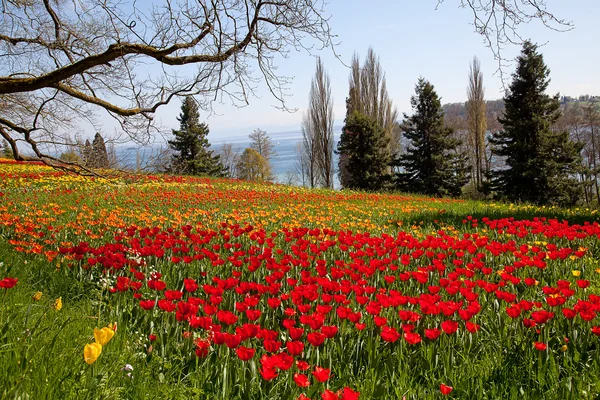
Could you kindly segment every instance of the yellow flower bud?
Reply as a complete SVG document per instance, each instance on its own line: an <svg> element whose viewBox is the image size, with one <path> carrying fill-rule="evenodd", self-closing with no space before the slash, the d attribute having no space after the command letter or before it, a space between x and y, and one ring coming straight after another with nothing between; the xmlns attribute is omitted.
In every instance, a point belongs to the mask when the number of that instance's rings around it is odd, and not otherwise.
<svg viewBox="0 0 600 400"><path fill-rule="evenodd" d="M573 270L572 272L573 276L578 277L581 275L581 271L577 270Z"/></svg>
<svg viewBox="0 0 600 400"><path fill-rule="evenodd" d="M90 365L94 363L100 355L102 351L102 347L103 346L98 343L90 343L92 344L87 344L84 349L84 358L86 363Z"/></svg>
<svg viewBox="0 0 600 400"><path fill-rule="evenodd" d="M94 334L95 342L101 345L102 346L106 345L112 338L114 336L114 332L111 328L106 327L101 329L100 330L95 328L94 330Z"/></svg>
<svg viewBox="0 0 600 400"><path fill-rule="evenodd" d="M62 309L62 298L60 297L56 299L53 308L57 311L58 311Z"/></svg>
<svg viewBox="0 0 600 400"><path fill-rule="evenodd" d="M41 299L42 295L43 295L41 291L37 291L32 297L33 300L35 301L39 301Z"/></svg>
<svg viewBox="0 0 600 400"><path fill-rule="evenodd" d="M568 348L568 347L566 344L562 346L561 349L562 352L566 352Z"/></svg>

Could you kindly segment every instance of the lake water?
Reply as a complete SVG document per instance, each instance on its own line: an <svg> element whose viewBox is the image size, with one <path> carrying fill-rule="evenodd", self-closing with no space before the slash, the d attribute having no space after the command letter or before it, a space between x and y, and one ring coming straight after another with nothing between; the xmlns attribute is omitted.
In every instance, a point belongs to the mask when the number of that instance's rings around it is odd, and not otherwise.
<svg viewBox="0 0 600 400"><path fill-rule="evenodd" d="M271 140L276 154L271 161L271 167L277 183L289 183L290 179L295 177L293 184L301 184L300 178L297 174L297 156L296 152L297 144L302 142L302 134L300 130L294 131L267 133ZM160 146L138 148L132 147L116 147L116 154L121 165L125 167L135 168L137 164L146 165L151 157L153 157L160 152ZM218 152L224 143L229 143L233 144L235 149L241 154L245 148L250 147L250 141L248 137L240 136L233 136L231 137L220 137L211 141L211 150ZM336 148L341 134L341 127L334 127L334 149ZM333 158L335 168L337 169L338 157L334 152ZM337 174L336 172L335 181L335 187L339 186Z"/></svg>

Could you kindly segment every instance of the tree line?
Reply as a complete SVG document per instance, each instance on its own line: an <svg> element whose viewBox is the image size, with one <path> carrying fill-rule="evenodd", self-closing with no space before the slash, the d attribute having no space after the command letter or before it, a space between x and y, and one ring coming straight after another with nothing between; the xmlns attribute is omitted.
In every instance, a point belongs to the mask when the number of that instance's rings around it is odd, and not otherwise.
<svg viewBox="0 0 600 400"><path fill-rule="evenodd" d="M561 112L559 97L546 94L550 72L535 44L525 41L505 97L499 102L486 102L480 62L475 57L470 66L466 104L460 106L450 105L443 107L433 84L422 77L417 82L411 100L412 113L403 115L401 120L387 90L385 74L375 53L371 48L362 64L357 54L352 59L344 125L338 146L334 149L333 126L333 103L329 76L320 58L316 60L315 74L311 83L308 106L301 123L302 139L298 149L298 172L304 186L334 188L334 151L339 157L337 172L341 188L370 191L393 190L437 196L496 198L514 202L529 202L537 204L574 204L582 200L588 203L600 200L598 177L600 170L598 131L600 118L596 105L572 106ZM272 180L270 161L273 156L273 146L266 132L257 129L250 136L252 145L240 155L230 144L223 147L219 155L213 154L206 138L208 127L197 122L197 106L193 106L193 98L187 97L182 108L181 129L173 132L177 139L168 142L175 153L172 165L177 172L203 174L266 181ZM195 129L200 129L194 146L202 151L190 150L189 136ZM190 126L189 117L195 121Z"/></svg>

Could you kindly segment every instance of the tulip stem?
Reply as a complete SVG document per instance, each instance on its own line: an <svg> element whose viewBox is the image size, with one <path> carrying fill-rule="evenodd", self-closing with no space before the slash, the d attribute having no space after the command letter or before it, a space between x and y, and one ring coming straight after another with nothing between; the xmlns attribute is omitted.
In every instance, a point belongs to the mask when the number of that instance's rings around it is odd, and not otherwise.
<svg viewBox="0 0 600 400"><path fill-rule="evenodd" d="M4 289L4 294L2 300L2 309L0 313L0 324L3 324L4 309L5 305L5 300L7 293L8 289Z"/></svg>

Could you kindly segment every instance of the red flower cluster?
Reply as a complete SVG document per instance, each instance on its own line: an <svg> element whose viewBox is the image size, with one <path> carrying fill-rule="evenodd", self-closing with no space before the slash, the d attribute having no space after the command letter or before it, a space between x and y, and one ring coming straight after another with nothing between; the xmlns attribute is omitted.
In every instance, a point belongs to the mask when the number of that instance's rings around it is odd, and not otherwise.
<svg viewBox="0 0 600 400"><path fill-rule="evenodd" d="M249 226L223 224L219 231L196 229L188 225L178 229L141 228L133 227L122 230L115 243L94 248L85 242L60 251L82 261L86 268L97 267L120 271L113 292L118 295L133 294L142 309L175 314L175 319L203 338L196 343L196 355L204 358L216 345L233 349L240 360L260 359L260 375L266 380L276 379L282 371L288 371L297 386L304 387L331 379L332 371L318 366L311 366L303 359L309 351L326 346L337 336L370 329L381 338L380 346L396 346L399 339L412 346L424 346L444 335L460 337L479 333L482 311L501 303L506 324L542 329L560 318L591 322L600 310L600 296L588 292L589 281L582 279L553 281L545 271L550 263L583 257L586 251L573 247L519 245L512 239L505 242L477 233L454 236L443 230L425 237L416 237L407 232L374 236L367 233L302 228L284 229L271 233ZM571 225L551 220L520 221L482 219L482 223L499 234L509 233L521 238L531 234L549 238L558 237L573 241L600 234L599 224ZM147 275L142 272L146 258L163 259L191 270L196 263L215 268L170 284L171 280L157 272ZM324 392L328 398L349 398L344 393ZM496 257L502 257L502 270L494 271ZM450 394L452 387L441 385L442 394ZM600 336L600 328L594 326L592 333ZM534 347L541 351L545 343L536 343ZM479 223L471 218L467 224Z"/></svg>

